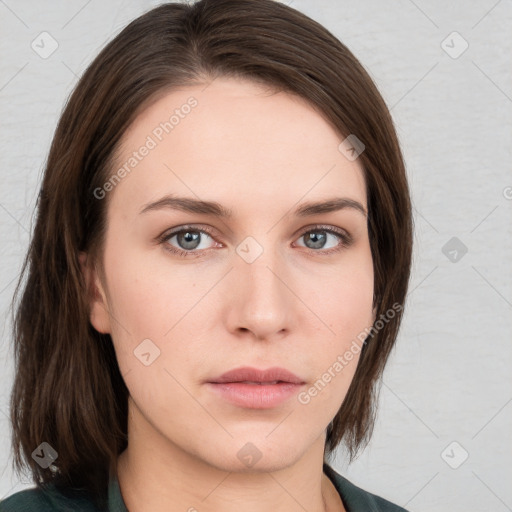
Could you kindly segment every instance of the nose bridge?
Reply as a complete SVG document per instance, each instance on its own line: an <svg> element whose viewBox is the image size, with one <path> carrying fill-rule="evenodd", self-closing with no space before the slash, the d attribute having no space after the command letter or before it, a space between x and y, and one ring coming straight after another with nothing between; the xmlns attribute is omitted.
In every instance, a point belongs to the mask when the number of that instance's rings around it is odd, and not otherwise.
<svg viewBox="0 0 512 512"><path fill-rule="evenodd" d="M277 246L273 246L272 235L260 238L261 242L252 237L248 237L239 244L236 249L237 255L234 271L234 278L236 282L233 298L232 311L236 312L235 321L236 327L249 329L258 337L267 337L279 331L290 327L290 301L293 301L293 295L285 284L289 276Z"/></svg>

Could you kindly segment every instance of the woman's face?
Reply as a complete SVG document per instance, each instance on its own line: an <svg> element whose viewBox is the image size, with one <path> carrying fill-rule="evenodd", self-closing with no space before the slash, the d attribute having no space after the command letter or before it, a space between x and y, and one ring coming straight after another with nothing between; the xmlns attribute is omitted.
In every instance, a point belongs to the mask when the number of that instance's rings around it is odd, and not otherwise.
<svg viewBox="0 0 512 512"><path fill-rule="evenodd" d="M108 225L103 256L106 282L95 281L101 292L91 310L91 322L98 331L111 333L120 369L130 393L130 421L141 442L161 456L170 446L222 470L241 471L255 462L255 469L269 470L290 465L315 446L323 452L325 429L340 408L356 368L359 355L353 348L358 335L373 324L373 267L367 228L365 184L361 164L338 149L343 138L303 100L285 93L272 94L253 82L220 78L207 85L185 87L162 96L141 113L124 136L113 173L118 176L94 192L98 200L108 200ZM248 366L262 371L276 366L292 372L304 384L248 384L222 385L209 383L231 369ZM300 216L295 211L307 204L344 200L344 207L328 211L319 207ZM197 201L215 202L232 216L217 216L219 208L191 206ZM187 198L180 203L163 202L148 206L165 198Z"/></svg>

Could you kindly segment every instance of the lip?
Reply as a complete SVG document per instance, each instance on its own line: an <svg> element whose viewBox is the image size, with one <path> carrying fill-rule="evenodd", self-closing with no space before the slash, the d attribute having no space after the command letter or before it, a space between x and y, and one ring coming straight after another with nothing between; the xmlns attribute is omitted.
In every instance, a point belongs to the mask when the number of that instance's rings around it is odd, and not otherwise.
<svg viewBox="0 0 512 512"><path fill-rule="evenodd" d="M246 366L233 369L225 373L220 376L209 381L211 383L228 383L249 381L253 382L268 383L279 381L286 383L297 384L304 384L305 382L295 374L283 368L277 367L272 367L265 370L259 370L255 368Z"/></svg>
<svg viewBox="0 0 512 512"><path fill-rule="evenodd" d="M301 378L285 369L277 367L273 367L266 370L259 370L249 367L243 367L231 370L206 383L211 390L223 399L239 407L254 409L266 409L276 407L291 398L306 383Z"/></svg>

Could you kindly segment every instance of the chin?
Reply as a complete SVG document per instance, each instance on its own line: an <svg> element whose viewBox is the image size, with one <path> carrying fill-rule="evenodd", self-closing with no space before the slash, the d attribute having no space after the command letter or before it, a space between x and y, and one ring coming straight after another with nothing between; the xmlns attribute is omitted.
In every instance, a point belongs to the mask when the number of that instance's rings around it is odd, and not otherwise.
<svg viewBox="0 0 512 512"><path fill-rule="evenodd" d="M228 471L234 473L242 473L246 474L250 473L257 474L266 474L266 473L279 471L287 468L291 466L299 459L298 455L295 456L289 452L287 454L283 453L275 453L271 455L264 455L252 466L240 461L237 456L228 460L223 461L222 465L218 467L224 471Z"/></svg>
<svg viewBox="0 0 512 512"><path fill-rule="evenodd" d="M291 466L298 461L308 448L296 442L288 436L276 436L271 440L265 437L267 433L252 436L248 435L238 436L224 444L217 444L218 452L210 454L208 463L224 471L238 473L267 473L281 470Z"/></svg>

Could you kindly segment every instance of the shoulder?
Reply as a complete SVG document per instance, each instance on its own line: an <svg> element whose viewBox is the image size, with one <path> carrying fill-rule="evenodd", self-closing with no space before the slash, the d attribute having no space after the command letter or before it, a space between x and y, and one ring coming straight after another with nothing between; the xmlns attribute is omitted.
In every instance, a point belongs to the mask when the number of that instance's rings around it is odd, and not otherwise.
<svg viewBox="0 0 512 512"><path fill-rule="evenodd" d="M34 488L17 492L0 501L0 512L30 512L28 511L40 512L53 511L54 509L50 500L45 492L38 488Z"/></svg>
<svg viewBox="0 0 512 512"><path fill-rule="evenodd" d="M324 471L330 477L338 491L348 512L408 512L407 510L381 497L367 491L355 485L338 473L328 465L324 463Z"/></svg>
<svg viewBox="0 0 512 512"><path fill-rule="evenodd" d="M0 512L72 512L99 512L97 508L88 500L81 497L74 498L66 497L51 485L46 488L37 487L20 491L9 496L0 502Z"/></svg>

